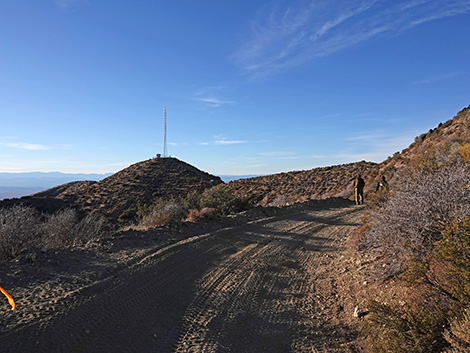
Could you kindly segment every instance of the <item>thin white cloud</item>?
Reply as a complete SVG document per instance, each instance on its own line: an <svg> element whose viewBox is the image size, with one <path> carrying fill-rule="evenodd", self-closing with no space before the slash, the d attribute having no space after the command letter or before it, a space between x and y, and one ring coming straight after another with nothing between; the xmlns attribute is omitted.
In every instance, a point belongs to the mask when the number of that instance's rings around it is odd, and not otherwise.
<svg viewBox="0 0 470 353"><path fill-rule="evenodd" d="M414 85L425 85L432 84L447 80L455 77L468 75L468 73L464 71L461 71L457 72L453 72L445 74L432 76L418 81L413 82Z"/></svg>
<svg viewBox="0 0 470 353"><path fill-rule="evenodd" d="M208 87L202 88L197 91L193 94L193 99L215 108L225 105L232 104L236 103L233 100L225 99L220 98L220 97L226 89L224 86L218 86L214 87Z"/></svg>
<svg viewBox="0 0 470 353"><path fill-rule="evenodd" d="M247 141L241 140L231 140L223 139L220 139L209 142L202 142L201 145L227 145L242 144L247 143Z"/></svg>
<svg viewBox="0 0 470 353"><path fill-rule="evenodd" d="M470 12L470 2L463 0L393 0L331 1L327 0L307 1L294 0L289 2L289 7L266 7L261 10L258 18L252 21L249 33L242 46L233 56L234 60L247 72L254 75L267 75L288 69L320 57L324 57L349 47L355 46L380 35L396 35L423 23Z"/></svg>
<svg viewBox="0 0 470 353"><path fill-rule="evenodd" d="M213 97L201 97L195 98L197 101L205 103L212 107L219 107L223 105L229 104L233 104L235 102L233 101L228 100L224 100L211 96Z"/></svg>
<svg viewBox="0 0 470 353"><path fill-rule="evenodd" d="M18 149L25 150L36 151L43 150L47 150L51 149L50 147L43 145L39 144L35 144L20 142L0 142L0 146L4 146L5 147Z"/></svg>

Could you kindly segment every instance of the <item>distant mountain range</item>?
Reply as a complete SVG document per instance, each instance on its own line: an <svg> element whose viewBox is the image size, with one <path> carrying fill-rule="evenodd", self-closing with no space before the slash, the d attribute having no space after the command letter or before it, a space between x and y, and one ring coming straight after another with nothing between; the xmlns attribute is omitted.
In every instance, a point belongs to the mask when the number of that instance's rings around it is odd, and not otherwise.
<svg viewBox="0 0 470 353"><path fill-rule="evenodd" d="M0 199L19 197L28 195L70 182L88 180L99 181L113 174L112 173L102 174L72 174L56 172L29 172L27 173L0 173Z"/></svg>

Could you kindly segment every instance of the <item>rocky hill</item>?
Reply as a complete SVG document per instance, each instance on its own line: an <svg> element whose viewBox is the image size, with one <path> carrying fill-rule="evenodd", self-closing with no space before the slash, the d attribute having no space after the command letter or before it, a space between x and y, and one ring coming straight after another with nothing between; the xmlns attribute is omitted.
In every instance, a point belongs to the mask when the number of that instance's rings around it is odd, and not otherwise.
<svg viewBox="0 0 470 353"><path fill-rule="evenodd" d="M464 143L470 143L470 106L459 111L453 118L441 123L435 128L416 137L414 142L408 148L396 153L380 164L379 169L379 173L385 174L388 179L393 181L405 167L422 165L428 163L432 160L438 161L440 153L447 153L452 151Z"/></svg>
<svg viewBox="0 0 470 353"><path fill-rule="evenodd" d="M156 158L134 164L98 182L90 181L80 181L68 183L18 200L19 202L35 206L42 203L49 204L52 211L65 205L78 208L86 212L99 212L112 221L116 221L121 215L126 214L130 219L134 216L139 205L151 204L158 198L185 196L191 191L201 192L223 182L219 177L211 175L175 158ZM13 200L8 200L0 205L11 204Z"/></svg>
<svg viewBox="0 0 470 353"><path fill-rule="evenodd" d="M325 199L331 197L338 197L349 198L353 191L352 183L355 177L360 174L365 178L366 182L376 177L378 165L375 163L362 161L354 163L318 168L304 171L296 171L252 178L235 180L228 183L227 188L236 195L242 197L248 197L254 200L256 204L264 206L278 206L290 204L309 199Z"/></svg>
<svg viewBox="0 0 470 353"><path fill-rule="evenodd" d="M253 178L236 180L228 183L227 188L239 196L252 198L256 204L276 206L289 204L308 199L322 199L330 197L341 197L350 198L353 192L352 181L358 173L362 174L366 182L366 194L374 190L382 174L393 184L405 167L422 163L438 151L450 150L466 142L470 142L470 106L461 111L453 118L435 128L417 137L412 144L401 152L396 153L380 164L368 162L360 162L301 171L296 171Z"/></svg>

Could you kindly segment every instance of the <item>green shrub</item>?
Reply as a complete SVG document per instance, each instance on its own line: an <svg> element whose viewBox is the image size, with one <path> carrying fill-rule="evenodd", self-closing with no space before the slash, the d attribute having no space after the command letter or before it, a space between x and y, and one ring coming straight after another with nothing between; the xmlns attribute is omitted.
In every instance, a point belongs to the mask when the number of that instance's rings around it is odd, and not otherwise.
<svg viewBox="0 0 470 353"><path fill-rule="evenodd" d="M224 185L219 185L207 190L202 194L201 199L199 203L200 208L214 208L218 213L223 215L234 214L248 209L249 203L247 199L240 198L235 196L226 189Z"/></svg>
<svg viewBox="0 0 470 353"><path fill-rule="evenodd" d="M365 327L365 332L369 338L371 351L375 353L422 353L437 352L445 346L445 342L442 336L443 328L446 321L446 313L438 303L432 298L422 296L415 299L415 304L408 307L402 307L398 305L383 304L373 300L369 302L368 307L369 314Z"/></svg>
<svg viewBox="0 0 470 353"><path fill-rule="evenodd" d="M444 332L444 337L451 346L451 348L446 349L446 353L464 353L470 351L470 306L463 311L463 312L461 317L454 320L451 324L449 329Z"/></svg>

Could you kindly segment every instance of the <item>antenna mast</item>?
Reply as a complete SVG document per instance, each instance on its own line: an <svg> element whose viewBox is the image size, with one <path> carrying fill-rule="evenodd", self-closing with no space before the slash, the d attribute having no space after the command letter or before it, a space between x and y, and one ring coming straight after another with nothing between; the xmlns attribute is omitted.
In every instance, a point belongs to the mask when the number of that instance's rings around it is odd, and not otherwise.
<svg viewBox="0 0 470 353"><path fill-rule="evenodd" d="M163 157L166 158L167 156L167 145L166 128L166 107L164 107L164 146Z"/></svg>

